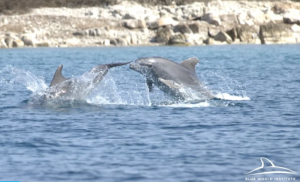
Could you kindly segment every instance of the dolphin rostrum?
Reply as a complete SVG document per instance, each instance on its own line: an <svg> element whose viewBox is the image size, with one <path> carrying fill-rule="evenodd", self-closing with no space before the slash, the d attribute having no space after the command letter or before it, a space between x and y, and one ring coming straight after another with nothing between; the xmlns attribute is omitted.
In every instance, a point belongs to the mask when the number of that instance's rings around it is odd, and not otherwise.
<svg viewBox="0 0 300 182"><path fill-rule="evenodd" d="M76 100L80 100L84 99L95 89L105 76L108 72L109 69L115 67L125 65L131 62L127 62L125 63L114 63L108 64L98 65L94 67L88 72L82 75L81 77L77 78L67 78L62 75L62 73L63 65L58 66L58 67L55 73L48 89L46 92L46 97L49 98L60 98L62 97L66 99Z"/></svg>
<svg viewBox="0 0 300 182"><path fill-rule="evenodd" d="M159 89L168 94L174 96L178 98L183 99L190 97L189 92L191 90L193 94L196 93L202 99L210 99L215 98L212 93L203 86L198 77L195 70L196 64L200 61L196 58L190 58L179 63L163 58L159 57L149 57L145 58L141 58L130 64L131 69L138 72L142 74L146 77L146 82L150 91L152 92L153 84L159 88Z"/></svg>

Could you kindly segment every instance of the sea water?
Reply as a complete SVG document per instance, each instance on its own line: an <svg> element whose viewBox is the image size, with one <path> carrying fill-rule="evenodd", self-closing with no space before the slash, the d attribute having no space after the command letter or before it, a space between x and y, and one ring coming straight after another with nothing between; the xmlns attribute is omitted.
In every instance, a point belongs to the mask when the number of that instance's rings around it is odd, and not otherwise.
<svg viewBox="0 0 300 182"><path fill-rule="evenodd" d="M287 178L300 179L300 45L228 45L222 46L171 47L120 47L98 48L44 48L4 49L0 51L0 181L154 181L243 181L265 177L269 179L281 176L284 182ZM222 100L186 101L176 101L156 88L150 93L142 75L130 69L128 65L112 68L95 90L83 100L44 100L40 97L47 89L59 64L64 64L63 75L69 78L79 77L98 64L134 61L140 57L159 56L179 62L195 56L201 61L196 67L197 75L205 86ZM273 174L252 176L245 173L262 166L260 157L266 157L277 166L284 167L297 172L297 174Z"/></svg>

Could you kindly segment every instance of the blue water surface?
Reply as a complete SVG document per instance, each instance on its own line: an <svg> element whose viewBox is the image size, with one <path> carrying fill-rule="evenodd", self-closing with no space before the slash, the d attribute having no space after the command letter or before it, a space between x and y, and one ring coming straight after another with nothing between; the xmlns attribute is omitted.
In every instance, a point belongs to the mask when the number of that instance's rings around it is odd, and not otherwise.
<svg viewBox="0 0 300 182"><path fill-rule="evenodd" d="M239 182L251 177L288 177L300 182L300 45L231 45L225 46L175 47L121 47L99 48L66 48L0 49L0 181L71 181L105 181L109 182L128 181L177 181L182 182L202 181ZM49 102L36 99L38 94L48 86L58 65L64 64L63 74L67 77L80 76L98 64L133 61L139 58L148 56L160 56L179 62L191 57L197 57L200 61L196 68L198 76L214 94L224 97L226 99L197 102L170 102L170 98L157 89L149 94L145 82L145 78L140 74L129 69L128 65L112 68L101 83L89 97L82 101L67 101ZM296 174L273 174L252 176L244 174L261 166L260 157L269 158L276 166L285 167L298 173Z"/></svg>

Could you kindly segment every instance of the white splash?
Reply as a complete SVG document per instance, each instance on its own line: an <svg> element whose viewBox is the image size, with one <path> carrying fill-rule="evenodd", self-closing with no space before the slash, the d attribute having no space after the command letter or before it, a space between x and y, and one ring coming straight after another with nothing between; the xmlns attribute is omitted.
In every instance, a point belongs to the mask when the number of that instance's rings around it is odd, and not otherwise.
<svg viewBox="0 0 300 182"><path fill-rule="evenodd" d="M29 90L35 93L36 92L41 92L45 91L48 87L45 83L44 78L42 77L38 77L33 74L29 71L24 70L10 66L7 66L2 70L0 72L2 83L13 84L19 84L24 86Z"/></svg>
<svg viewBox="0 0 300 182"><path fill-rule="evenodd" d="M234 101L248 100L252 100L248 97L246 96L239 96L231 95L227 93L219 93L213 96L215 96L215 97L223 100Z"/></svg>
<svg viewBox="0 0 300 182"><path fill-rule="evenodd" d="M119 89L115 81L111 75L112 74L108 73L99 85L87 99L86 101L89 103L99 105L125 105L146 106L150 106L151 104L150 100L149 99L149 94L147 88L145 84L143 84L142 88L140 85L137 87L128 87L128 89Z"/></svg>
<svg viewBox="0 0 300 182"><path fill-rule="evenodd" d="M167 105L158 105L163 107L167 107L182 108L180 107L188 108L203 107L208 107L213 106L207 101L203 102L197 103L179 103Z"/></svg>

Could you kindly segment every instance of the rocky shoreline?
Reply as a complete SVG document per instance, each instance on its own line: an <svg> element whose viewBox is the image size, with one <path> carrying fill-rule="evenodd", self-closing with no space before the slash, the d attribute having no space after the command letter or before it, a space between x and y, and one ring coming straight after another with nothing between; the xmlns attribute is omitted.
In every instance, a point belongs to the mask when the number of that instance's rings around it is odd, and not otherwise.
<svg viewBox="0 0 300 182"><path fill-rule="evenodd" d="M146 45L201 45L246 44L291 44L300 43L300 3L288 1L224 1L218 0L202 3L198 2L191 4L178 6L174 4L170 6L155 6L143 5L128 1L123 1L115 6L97 7L67 8L45 8L33 9L29 13L21 15L0 15L0 48L27 47L75 47L98 46L127 46L131 45L135 46Z"/></svg>

